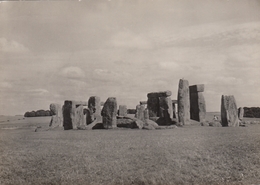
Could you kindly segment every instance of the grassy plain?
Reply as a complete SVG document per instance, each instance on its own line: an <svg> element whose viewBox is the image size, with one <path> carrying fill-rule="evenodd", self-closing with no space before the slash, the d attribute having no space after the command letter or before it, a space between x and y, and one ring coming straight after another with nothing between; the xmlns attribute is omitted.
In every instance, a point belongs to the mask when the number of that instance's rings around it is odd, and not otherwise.
<svg viewBox="0 0 260 185"><path fill-rule="evenodd" d="M39 132L34 132L35 126L47 126L51 117L33 118L18 118L0 123L0 159L0 184L113 184L162 184L243 184L247 185L260 184L260 125L250 125L246 127L235 127L231 128L192 126L166 130L77 130L64 131L60 130ZM208 114L208 119L212 119L214 114Z"/></svg>

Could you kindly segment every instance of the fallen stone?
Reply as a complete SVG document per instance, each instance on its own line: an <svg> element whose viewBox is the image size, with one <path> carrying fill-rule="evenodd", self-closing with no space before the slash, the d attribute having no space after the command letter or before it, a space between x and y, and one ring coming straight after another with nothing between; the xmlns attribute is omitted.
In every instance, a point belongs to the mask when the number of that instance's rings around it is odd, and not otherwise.
<svg viewBox="0 0 260 185"><path fill-rule="evenodd" d="M237 107L235 99L233 95L230 96L226 96L222 95L221 102L221 123L223 127L228 127L233 126L231 127L239 126L238 114Z"/></svg>
<svg viewBox="0 0 260 185"><path fill-rule="evenodd" d="M148 126L149 127L153 127L155 129L160 126L155 122L149 119L145 119L144 122L144 126L147 127Z"/></svg>
<svg viewBox="0 0 260 185"><path fill-rule="evenodd" d="M195 85L189 86L189 89L190 93L204 92L204 84L197 84L199 85Z"/></svg>
<svg viewBox="0 0 260 185"><path fill-rule="evenodd" d="M128 117L124 117L125 119L129 119L133 121L134 121L134 123L133 128L137 128L142 129L144 125L144 122L141 120L137 118Z"/></svg>
<svg viewBox="0 0 260 185"><path fill-rule="evenodd" d="M116 119L117 111L117 101L115 97L111 97L107 99L101 112L101 114L103 118L103 122L104 128L109 129L118 127L117 126L117 117Z"/></svg>
<svg viewBox="0 0 260 185"><path fill-rule="evenodd" d="M211 121L213 122L209 122L208 125L214 127L222 127L222 123L221 125L220 121Z"/></svg>
<svg viewBox="0 0 260 185"><path fill-rule="evenodd" d="M181 78L179 82L178 93L178 115L179 125L189 125L190 119L190 105L189 88L189 82L186 80L182 79Z"/></svg>

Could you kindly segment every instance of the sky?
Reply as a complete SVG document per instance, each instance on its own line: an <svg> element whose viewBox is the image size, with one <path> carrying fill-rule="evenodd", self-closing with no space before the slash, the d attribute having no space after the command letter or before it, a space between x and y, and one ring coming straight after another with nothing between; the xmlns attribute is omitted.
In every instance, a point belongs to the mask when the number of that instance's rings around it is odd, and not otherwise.
<svg viewBox="0 0 260 185"><path fill-rule="evenodd" d="M131 108L135 108L139 101L147 100L147 93L168 90L172 91L172 100L177 99L177 95L179 79L186 78L190 85L199 84L205 84L204 96L206 101L207 112L220 111L221 95L234 95L238 107L249 107L260 106L260 1L256 0L124 0L82 0L80 1L24 1L0 2L0 115L7 115L23 114L27 111L43 109L48 110L50 103L56 103L63 104L64 100L78 100L87 101L90 96L99 96L103 102L109 97L116 97L119 106L124 104Z"/></svg>

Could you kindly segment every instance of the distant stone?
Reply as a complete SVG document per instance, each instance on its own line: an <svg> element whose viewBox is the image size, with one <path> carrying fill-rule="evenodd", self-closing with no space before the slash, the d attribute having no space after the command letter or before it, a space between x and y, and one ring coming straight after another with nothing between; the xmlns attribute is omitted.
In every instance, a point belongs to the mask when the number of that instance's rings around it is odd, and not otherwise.
<svg viewBox="0 0 260 185"><path fill-rule="evenodd" d="M83 108L84 110L83 105L80 105L76 107L74 114L74 119L73 128L78 128L82 126L85 126L86 124L84 120L84 115Z"/></svg>
<svg viewBox="0 0 260 185"><path fill-rule="evenodd" d="M96 119L98 122L102 122L101 109L101 104L100 97L96 96L91 96L88 101L88 108L90 112L91 116L92 114L95 121Z"/></svg>
<svg viewBox="0 0 260 185"><path fill-rule="evenodd" d="M206 103L202 92L197 92L193 93L190 93L190 115L192 120L195 120L201 122L205 122L206 116Z"/></svg>
<svg viewBox="0 0 260 185"><path fill-rule="evenodd" d="M221 102L221 122L222 126L227 127L232 127L239 126L238 114L237 107L235 99L233 95L229 96L226 96L222 95Z"/></svg>
<svg viewBox="0 0 260 185"><path fill-rule="evenodd" d="M189 89L190 93L204 92L204 84L197 84L199 85L195 85L189 86Z"/></svg>
<svg viewBox="0 0 260 185"><path fill-rule="evenodd" d="M189 88L189 82L186 80L182 79L181 78L179 82L178 93L178 120L180 125L189 125L190 119L190 105Z"/></svg>
<svg viewBox="0 0 260 185"><path fill-rule="evenodd" d="M137 105L136 107L136 111L135 118L139 119L143 121L144 121L144 113L145 109L144 105Z"/></svg>
<svg viewBox="0 0 260 185"><path fill-rule="evenodd" d="M239 107L238 112L238 116L239 120L243 120L244 114L244 108L243 107Z"/></svg>
<svg viewBox="0 0 260 185"><path fill-rule="evenodd" d="M159 117L163 119L164 119L164 124L162 125L170 125L172 121L173 115L172 101L170 97L159 97Z"/></svg>
<svg viewBox="0 0 260 185"><path fill-rule="evenodd" d="M109 129L118 127L117 126L117 117L116 119L117 111L117 101L115 97L109 97L106 101L103 108L101 112L101 114L103 118L103 122L104 128Z"/></svg>
<svg viewBox="0 0 260 185"><path fill-rule="evenodd" d="M127 116L127 106L125 105L119 105L119 108L118 115L121 117Z"/></svg>
<svg viewBox="0 0 260 185"><path fill-rule="evenodd" d="M167 97L172 95L172 92L168 90L167 91L155 92L148 93L147 96L148 98L155 97Z"/></svg>

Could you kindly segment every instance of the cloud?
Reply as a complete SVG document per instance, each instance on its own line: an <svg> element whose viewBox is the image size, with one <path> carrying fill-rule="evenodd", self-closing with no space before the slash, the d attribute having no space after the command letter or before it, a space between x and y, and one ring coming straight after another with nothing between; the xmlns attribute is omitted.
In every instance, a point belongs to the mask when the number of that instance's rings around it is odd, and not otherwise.
<svg viewBox="0 0 260 185"><path fill-rule="evenodd" d="M13 87L11 83L5 82L0 82L0 88L3 89L8 89Z"/></svg>
<svg viewBox="0 0 260 185"><path fill-rule="evenodd" d="M41 88L37 89L32 89L27 91L27 92L32 93L38 95L43 95L49 93L49 91L45 89L39 89Z"/></svg>
<svg viewBox="0 0 260 185"><path fill-rule="evenodd" d="M17 53L24 52L28 52L29 50L29 49L25 47L25 46L20 43L17 42L13 40L7 40L7 39L2 37L1 39L0 37L0 51L5 52L13 52Z"/></svg>
<svg viewBox="0 0 260 185"><path fill-rule="evenodd" d="M128 31L124 32L120 32L113 36L112 37L109 44L112 44L112 46L122 48L142 49L148 49L152 48L152 44L148 39L143 36L132 33Z"/></svg>
<svg viewBox="0 0 260 185"><path fill-rule="evenodd" d="M70 66L70 67L63 68L61 71L61 75L64 77L71 79L81 79L85 77L85 74L83 70L78 67L74 66Z"/></svg>

